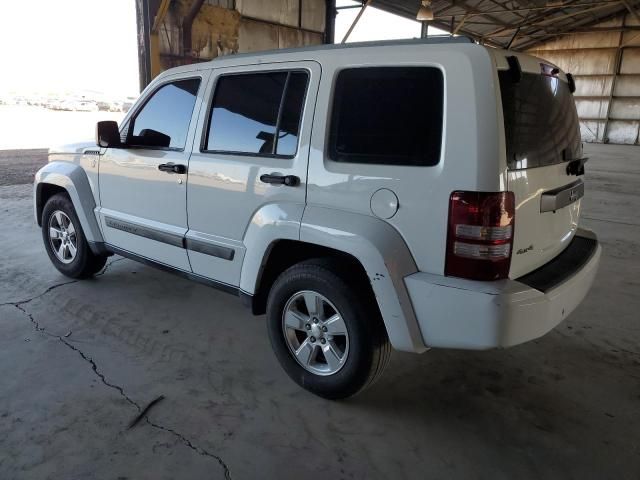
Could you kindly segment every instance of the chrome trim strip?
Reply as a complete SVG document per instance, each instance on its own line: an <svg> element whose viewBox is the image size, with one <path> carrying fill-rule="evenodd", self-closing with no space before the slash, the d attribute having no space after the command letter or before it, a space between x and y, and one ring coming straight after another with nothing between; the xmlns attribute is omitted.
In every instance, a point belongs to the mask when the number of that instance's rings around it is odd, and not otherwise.
<svg viewBox="0 0 640 480"><path fill-rule="evenodd" d="M185 248L192 251L197 252L231 261L234 257L235 253L234 249L191 238L185 238Z"/></svg>
<svg viewBox="0 0 640 480"><path fill-rule="evenodd" d="M126 221L105 216L105 223L108 227L123 231L128 233L146 238L178 247L184 248L184 238L183 236L165 232L159 230L136 224Z"/></svg>
<svg viewBox="0 0 640 480"><path fill-rule="evenodd" d="M580 179L575 182L549 191L543 192L541 196L540 207L540 211L541 213L559 210L560 209L577 201L584 196L584 182Z"/></svg>

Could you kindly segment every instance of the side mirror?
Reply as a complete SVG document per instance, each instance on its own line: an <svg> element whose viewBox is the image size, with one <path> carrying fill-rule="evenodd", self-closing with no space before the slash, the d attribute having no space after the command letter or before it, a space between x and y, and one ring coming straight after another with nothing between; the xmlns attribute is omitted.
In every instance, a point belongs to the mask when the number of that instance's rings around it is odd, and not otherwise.
<svg viewBox="0 0 640 480"><path fill-rule="evenodd" d="M121 146L120 135L117 122L113 121L99 121L96 126L96 144L101 147L107 148L108 147L117 147Z"/></svg>

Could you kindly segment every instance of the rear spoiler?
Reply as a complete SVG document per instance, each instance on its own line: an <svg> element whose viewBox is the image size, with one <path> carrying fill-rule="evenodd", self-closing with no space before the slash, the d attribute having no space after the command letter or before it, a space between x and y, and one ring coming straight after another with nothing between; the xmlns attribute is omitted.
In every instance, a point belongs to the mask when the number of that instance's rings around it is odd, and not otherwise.
<svg viewBox="0 0 640 480"><path fill-rule="evenodd" d="M519 83L522 77L522 71L520 63L516 56L507 56L506 59L509 66L509 70L513 83Z"/></svg>
<svg viewBox="0 0 640 480"><path fill-rule="evenodd" d="M572 74L570 73L566 73L566 75L570 91L573 94L576 90L576 86L574 78Z"/></svg>
<svg viewBox="0 0 640 480"><path fill-rule="evenodd" d="M522 69L519 60L517 56L507 56L506 60L508 64L510 73L513 83L519 83L522 77ZM548 64L540 63L542 74L555 77L560 71L557 67L553 67ZM576 90L575 80L571 73L566 73L567 82L571 93L573 94Z"/></svg>

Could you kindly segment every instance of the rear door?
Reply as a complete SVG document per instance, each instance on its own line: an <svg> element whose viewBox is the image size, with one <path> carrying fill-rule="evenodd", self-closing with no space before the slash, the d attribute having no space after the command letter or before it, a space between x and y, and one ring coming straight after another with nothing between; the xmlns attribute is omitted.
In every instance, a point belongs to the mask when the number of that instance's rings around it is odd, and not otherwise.
<svg viewBox="0 0 640 480"><path fill-rule="evenodd" d="M532 57L522 56L520 60L522 72L518 81L504 58L498 72L504 118L508 190L514 191L516 202L515 229L510 277L517 278L549 262L569 245L578 226L581 198L584 192L584 184L581 176L571 172L572 167L579 166L582 152L578 119L575 104L565 76L558 69Z"/></svg>
<svg viewBox="0 0 640 480"><path fill-rule="evenodd" d="M194 150L190 160L187 199L188 227L186 245L190 262L194 273L233 286L239 285L240 271L245 252L244 235L253 219L260 221L259 210L267 204L281 209L283 222L300 222L306 199L307 169L313 112L320 75L319 63L311 62L285 62L281 63L215 68L212 72L211 85L207 94L209 105L200 115L197 139L200 143Z"/></svg>

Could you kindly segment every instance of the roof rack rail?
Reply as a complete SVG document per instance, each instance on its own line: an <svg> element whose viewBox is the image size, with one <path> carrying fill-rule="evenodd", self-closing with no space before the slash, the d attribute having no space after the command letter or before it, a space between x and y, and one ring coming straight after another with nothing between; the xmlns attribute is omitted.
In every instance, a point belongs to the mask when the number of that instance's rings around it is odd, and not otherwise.
<svg viewBox="0 0 640 480"><path fill-rule="evenodd" d="M285 53L308 52L337 50L353 48L360 48L385 46L446 44L450 43L459 44L477 43L472 38L465 36L438 35L425 38L402 39L394 40L383 40L356 42L341 44L324 44L301 47L270 50L259 51L227 55L215 58L211 61L215 62L230 58L247 57L251 57L280 54Z"/></svg>

